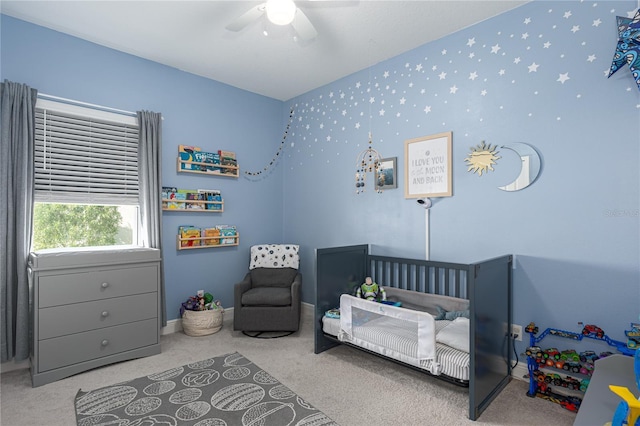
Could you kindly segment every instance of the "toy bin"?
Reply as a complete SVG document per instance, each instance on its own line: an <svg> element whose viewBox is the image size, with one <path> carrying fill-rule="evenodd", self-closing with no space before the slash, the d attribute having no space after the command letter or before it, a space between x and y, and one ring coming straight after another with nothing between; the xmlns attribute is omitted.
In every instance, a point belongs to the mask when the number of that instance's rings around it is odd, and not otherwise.
<svg viewBox="0 0 640 426"><path fill-rule="evenodd" d="M182 326L185 334L195 337L204 336L216 333L222 328L223 316L223 309L210 309L212 310L195 311L185 310L182 317Z"/></svg>

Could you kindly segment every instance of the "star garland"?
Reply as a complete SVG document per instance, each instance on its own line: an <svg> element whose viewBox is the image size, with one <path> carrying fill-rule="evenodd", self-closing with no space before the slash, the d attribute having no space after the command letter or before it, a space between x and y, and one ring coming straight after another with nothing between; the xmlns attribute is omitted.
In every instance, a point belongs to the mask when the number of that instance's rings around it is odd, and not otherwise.
<svg viewBox="0 0 640 426"><path fill-rule="evenodd" d="M285 130L282 141L276 153L267 166L265 166L262 170L254 172L244 171L246 175L254 176L258 176L269 169L276 162L280 155L284 147L285 142L293 119L294 111L293 106L290 111L289 121Z"/></svg>

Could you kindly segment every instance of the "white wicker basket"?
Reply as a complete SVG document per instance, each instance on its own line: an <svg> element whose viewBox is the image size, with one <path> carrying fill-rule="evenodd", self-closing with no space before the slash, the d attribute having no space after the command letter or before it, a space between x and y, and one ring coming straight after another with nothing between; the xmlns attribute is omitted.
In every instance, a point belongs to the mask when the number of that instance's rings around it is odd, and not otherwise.
<svg viewBox="0 0 640 426"><path fill-rule="evenodd" d="M198 311L185 310L182 317L182 326L185 334L196 337L209 335L217 332L222 328L223 316L223 309L214 309L210 310Z"/></svg>

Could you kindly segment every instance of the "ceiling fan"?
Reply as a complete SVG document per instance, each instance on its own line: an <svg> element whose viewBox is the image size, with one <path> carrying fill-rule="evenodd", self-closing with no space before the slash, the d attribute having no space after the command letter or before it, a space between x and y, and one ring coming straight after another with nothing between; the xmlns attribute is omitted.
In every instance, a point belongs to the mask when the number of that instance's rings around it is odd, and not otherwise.
<svg viewBox="0 0 640 426"><path fill-rule="evenodd" d="M282 26L291 24L300 41L305 42L313 40L318 34L313 25L301 9L296 6L293 0L268 0L265 2L253 7L226 26L226 29L235 32L240 31L250 24L256 21L266 14L268 20L274 24Z"/></svg>

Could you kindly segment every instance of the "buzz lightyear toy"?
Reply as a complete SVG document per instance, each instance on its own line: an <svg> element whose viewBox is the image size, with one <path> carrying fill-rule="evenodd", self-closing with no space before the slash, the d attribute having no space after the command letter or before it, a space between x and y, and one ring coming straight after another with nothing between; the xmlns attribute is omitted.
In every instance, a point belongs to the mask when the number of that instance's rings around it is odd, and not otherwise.
<svg viewBox="0 0 640 426"><path fill-rule="evenodd" d="M361 284L357 289L356 296L371 301L386 301L386 293L383 287L373 282L371 277L366 277L365 283Z"/></svg>

